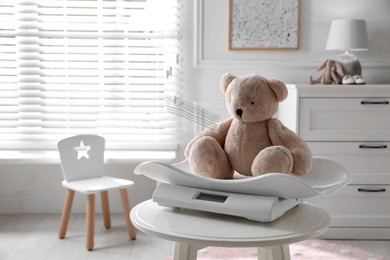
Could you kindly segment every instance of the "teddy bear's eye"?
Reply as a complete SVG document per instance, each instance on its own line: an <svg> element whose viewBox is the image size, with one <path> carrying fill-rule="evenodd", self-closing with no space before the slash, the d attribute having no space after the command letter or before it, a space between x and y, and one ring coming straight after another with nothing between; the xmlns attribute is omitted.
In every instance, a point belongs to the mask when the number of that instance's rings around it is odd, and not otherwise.
<svg viewBox="0 0 390 260"><path fill-rule="evenodd" d="M251 105L254 105L255 104L252 100L251 103Z"/></svg>

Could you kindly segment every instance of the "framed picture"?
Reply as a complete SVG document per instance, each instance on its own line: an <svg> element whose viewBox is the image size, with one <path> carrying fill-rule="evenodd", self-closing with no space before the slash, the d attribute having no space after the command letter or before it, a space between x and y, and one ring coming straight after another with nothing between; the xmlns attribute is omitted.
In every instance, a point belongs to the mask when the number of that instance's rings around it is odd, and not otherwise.
<svg viewBox="0 0 390 260"><path fill-rule="evenodd" d="M300 0L230 0L229 5L229 50L256 50L273 49L277 50L290 49L299 49L299 30L300 25L299 10Z"/></svg>

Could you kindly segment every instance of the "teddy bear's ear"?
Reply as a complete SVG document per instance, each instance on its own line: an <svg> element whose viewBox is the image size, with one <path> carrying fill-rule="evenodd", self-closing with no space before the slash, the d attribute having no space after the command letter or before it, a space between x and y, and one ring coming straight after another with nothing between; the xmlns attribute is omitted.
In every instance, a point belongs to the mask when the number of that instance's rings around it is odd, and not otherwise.
<svg viewBox="0 0 390 260"><path fill-rule="evenodd" d="M232 81L237 77L229 73L227 73L223 75L220 80L220 87L223 93L226 93L227 88Z"/></svg>
<svg viewBox="0 0 390 260"><path fill-rule="evenodd" d="M268 83L271 88L275 94L278 102L280 102L287 98L288 92L286 85L282 82L278 80L276 80L270 79L272 80L268 80Z"/></svg>
<svg viewBox="0 0 390 260"><path fill-rule="evenodd" d="M342 76L344 76L344 70L342 66L339 62L335 61L334 62L336 69L337 73Z"/></svg>
<svg viewBox="0 0 390 260"><path fill-rule="evenodd" d="M317 69L317 71L319 71L325 68L327 63L330 61L328 60L326 60L322 63L321 63Z"/></svg>

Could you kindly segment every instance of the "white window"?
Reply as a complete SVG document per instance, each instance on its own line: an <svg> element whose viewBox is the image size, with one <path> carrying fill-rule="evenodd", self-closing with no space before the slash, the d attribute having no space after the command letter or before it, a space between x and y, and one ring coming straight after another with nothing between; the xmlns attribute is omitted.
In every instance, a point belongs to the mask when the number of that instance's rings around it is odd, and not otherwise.
<svg viewBox="0 0 390 260"><path fill-rule="evenodd" d="M179 27L180 11L179 0L29 0L1 1L0 6L0 151L54 151L58 140L74 134L98 134L106 138L106 149L111 151L122 150L139 152L146 151L175 152L180 134L180 123L177 117L167 111L164 105L164 99L167 94L176 95L180 90L180 71L179 56L180 52Z"/></svg>

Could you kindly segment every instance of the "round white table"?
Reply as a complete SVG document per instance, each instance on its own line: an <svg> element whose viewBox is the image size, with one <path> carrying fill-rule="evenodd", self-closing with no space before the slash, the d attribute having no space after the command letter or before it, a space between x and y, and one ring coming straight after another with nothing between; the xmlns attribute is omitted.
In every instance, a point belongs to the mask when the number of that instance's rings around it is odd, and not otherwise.
<svg viewBox="0 0 390 260"><path fill-rule="evenodd" d="M330 217L328 213L321 209L307 203L303 203L288 211L283 216L272 222L267 223L254 221L243 218L225 215L192 210L166 207L157 205L151 199L135 206L132 210L130 214L131 219L136 228L145 233L168 240L175 241L174 260L196 260L197 250L209 246L234 247L258 247L258 259L277 260L286 260L290 259L290 253L288 244L319 236L327 230L330 224Z"/></svg>

